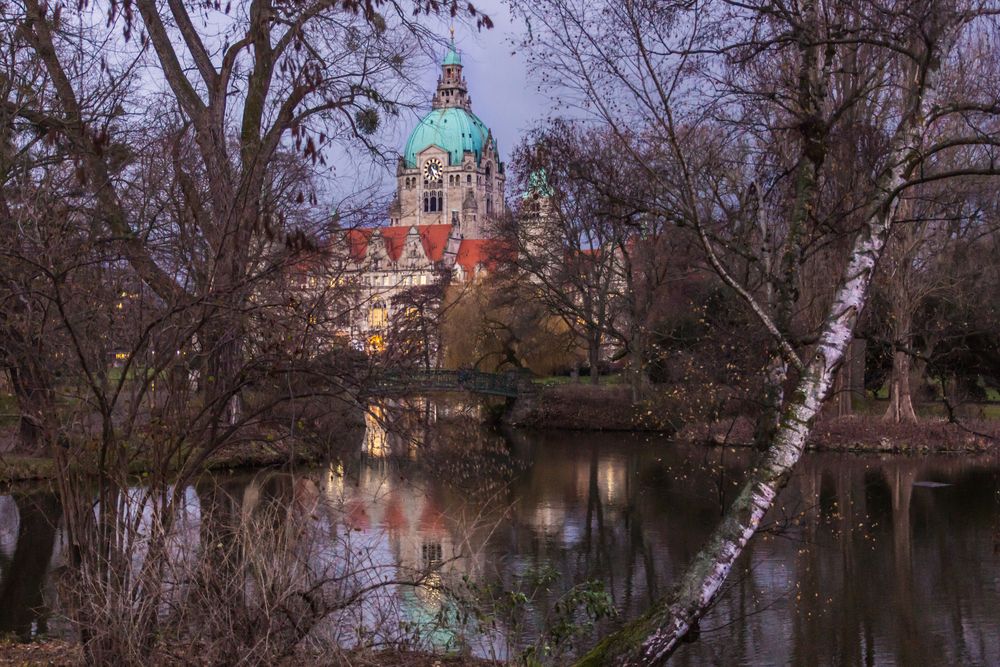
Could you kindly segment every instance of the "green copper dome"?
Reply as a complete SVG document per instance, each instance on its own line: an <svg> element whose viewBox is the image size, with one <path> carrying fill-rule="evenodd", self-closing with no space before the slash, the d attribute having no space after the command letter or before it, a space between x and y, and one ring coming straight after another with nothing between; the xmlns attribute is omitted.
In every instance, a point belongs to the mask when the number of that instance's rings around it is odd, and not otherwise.
<svg viewBox="0 0 1000 667"><path fill-rule="evenodd" d="M411 133L405 147L403 154L406 167L413 168L417 166L417 155L428 147L434 145L448 152L450 165L459 165L465 151L473 152L477 166L489 136L489 130L475 114L462 108L451 107L432 110L423 117ZM495 153L496 143L490 138Z"/></svg>

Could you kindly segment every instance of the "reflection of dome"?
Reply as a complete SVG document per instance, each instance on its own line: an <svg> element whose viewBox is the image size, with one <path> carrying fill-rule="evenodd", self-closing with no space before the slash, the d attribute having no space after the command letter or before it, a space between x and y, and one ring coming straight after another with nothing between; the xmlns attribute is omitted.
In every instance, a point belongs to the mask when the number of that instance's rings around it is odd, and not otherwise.
<svg viewBox="0 0 1000 667"><path fill-rule="evenodd" d="M485 124L472 112L459 107L446 107L432 110L423 117L411 133L403 153L406 167L413 168L417 166L417 155L428 147L434 145L448 152L450 165L459 165L465 151L473 152L477 166L488 141L496 153L496 144Z"/></svg>

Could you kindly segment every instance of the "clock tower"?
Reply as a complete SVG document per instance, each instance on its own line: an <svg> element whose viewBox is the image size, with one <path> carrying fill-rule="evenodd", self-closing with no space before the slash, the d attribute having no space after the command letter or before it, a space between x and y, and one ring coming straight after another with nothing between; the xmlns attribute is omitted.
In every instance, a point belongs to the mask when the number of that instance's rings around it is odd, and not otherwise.
<svg viewBox="0 0 1000 667"><path fill-rule="evenodd" d="M397 166L397 195L390 208L390 225L395 226L446 224L457 226L459 235L466 239L482 239L490 236L492 219L504 212L504 165L500 159L496 141L488 127L473 113L460 55L453 38L441 64L441 72L430 111L424 115L410 134Z"/></svg>

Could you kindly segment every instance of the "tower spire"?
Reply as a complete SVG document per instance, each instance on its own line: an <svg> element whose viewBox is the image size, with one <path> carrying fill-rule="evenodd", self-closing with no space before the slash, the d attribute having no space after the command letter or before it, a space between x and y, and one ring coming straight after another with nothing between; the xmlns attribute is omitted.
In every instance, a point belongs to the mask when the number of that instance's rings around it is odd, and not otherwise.
<svg viewBox="0 0 1000 667"><path fill-rule="evenodd" d="M462 74L463 67L461 57L456 45L454 37L454 27L452 27L450 43L441 64L442 71L432 105L434 109L445 108L462 108L467 110L471 109L471 101L468 94L466 82Z"/></svg>

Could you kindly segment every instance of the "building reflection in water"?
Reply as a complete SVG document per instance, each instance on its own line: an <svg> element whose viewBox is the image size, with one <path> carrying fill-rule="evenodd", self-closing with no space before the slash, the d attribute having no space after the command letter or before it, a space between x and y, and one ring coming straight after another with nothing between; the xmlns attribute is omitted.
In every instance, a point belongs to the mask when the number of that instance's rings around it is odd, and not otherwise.
<svg viewBox="0 0 1000 667"><path fill-rule="evenodd" d="M275 505L317 563L342 563L362 552L370 578L421 578L423 586L392 586L350 618L375 625L387 636L404 633L404 622L426 628L426 644L443 647L466 641L481 655L500 650L497 636L475 636L475 629L449 624L450 590L465 577L516 590L532 572L548 569L557 577L525 606L517 633L502 626L522 646L532 642L546 615L564 591L587 580L600 579L625 619L637 615L667 590L700 547L730 501L751 458L748 451L688 448L642 436L514 433L503 437L423 402L374 406L366 435L354 453L319 469L293 475L273 471L217 478L213 486L190 490L183 545L192 552L209 534L200 518L206 507L249 515ZM882 457L807 454L768 522L768 530L753 540L712 612L703 620L700 640L681 649L674 659L677 664L1000 664L1000 559L997 554L1000 468L995 459ZM47 626L53 594L44 572L59 559L59 504L40 496L0 496L0 631L29 635ZM597 633L613 630L613 622L599 626ZM928 488L925 480L949 485Z"/></svg>

